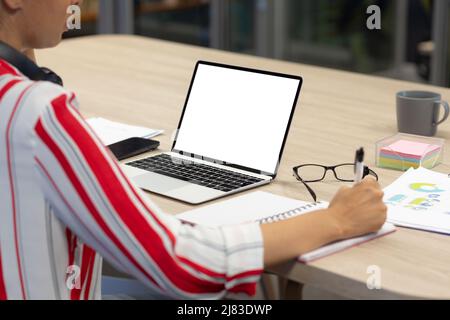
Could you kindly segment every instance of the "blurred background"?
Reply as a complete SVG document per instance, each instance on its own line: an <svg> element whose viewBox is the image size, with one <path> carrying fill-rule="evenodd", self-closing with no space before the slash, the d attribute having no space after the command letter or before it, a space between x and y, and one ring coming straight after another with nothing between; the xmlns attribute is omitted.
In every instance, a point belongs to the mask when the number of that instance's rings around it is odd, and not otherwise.
<svg viewBox="0 0 450 320"><path fill-rule="evenodd" d="M103 33L127 33L260 56L388 77L450 87L450 27L448 20L450 13L450 0L256 0L84 0L82 11L82 29L68 32L64 37L73 37ZM381 8L382 30L368 30L366 26L366 8L374 3Z"/></svg>

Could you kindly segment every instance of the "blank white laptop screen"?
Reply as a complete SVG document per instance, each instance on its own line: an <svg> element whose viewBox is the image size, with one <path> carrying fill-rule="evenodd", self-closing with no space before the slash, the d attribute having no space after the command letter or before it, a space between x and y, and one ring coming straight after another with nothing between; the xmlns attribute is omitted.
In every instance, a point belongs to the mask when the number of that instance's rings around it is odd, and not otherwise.
<svg viewBox="0 0 450 320"><path fill-rule="evenodd" d="M275 173L284 139L301 81L300 79L265 74L209 65L200 63L195 76L174 147L177 150L250 168L273 174Z"/></svg>

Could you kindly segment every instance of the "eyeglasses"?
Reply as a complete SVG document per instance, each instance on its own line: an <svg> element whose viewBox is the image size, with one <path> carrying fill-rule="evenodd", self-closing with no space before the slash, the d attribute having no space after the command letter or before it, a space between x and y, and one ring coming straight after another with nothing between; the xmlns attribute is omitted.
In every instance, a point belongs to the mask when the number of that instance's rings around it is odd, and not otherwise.
<svg viewBox="0 0 450 320"><path fill-rule="evenodd" d="M325 166L314 164L309 164L298 166L293 168L293 173L297 180L303 183L313 198L315 203L317 199L316 193L312 189L307 183L311 183L323 181L328 171L332 171L335 177L338 181L347 182L354 182L354 176L355 176L353 163L347 163L334 166ZM365 166L364 171L363 177L370 175L374 177L378 182L378 175L372 170Z"/></svg>

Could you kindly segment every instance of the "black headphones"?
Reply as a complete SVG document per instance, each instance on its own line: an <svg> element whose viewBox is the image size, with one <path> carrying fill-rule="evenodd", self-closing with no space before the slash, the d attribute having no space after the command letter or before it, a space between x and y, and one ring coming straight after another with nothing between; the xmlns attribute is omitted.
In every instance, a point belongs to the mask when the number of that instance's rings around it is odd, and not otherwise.
<svg viewBox="0 0 450 320"><path fill-rule="evenodd" d="M26 76L30 79L36 81L48 81L58 85L63 86L63 82L60 76L59 76L54 72L47 68L37 66L33 61L23 54L14 48L5 43L0 40L0 58L6 61L18 69Z"/></svg>

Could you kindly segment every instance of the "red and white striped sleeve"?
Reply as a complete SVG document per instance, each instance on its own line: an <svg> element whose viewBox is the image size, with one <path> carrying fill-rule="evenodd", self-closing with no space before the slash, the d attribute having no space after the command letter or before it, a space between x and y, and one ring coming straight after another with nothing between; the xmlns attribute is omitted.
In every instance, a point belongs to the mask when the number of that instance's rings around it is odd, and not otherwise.
<svg viewBox="0 0 450 320"><path fill-rule="evenodd" d="M253 294L263 268L263 242L260 226L254 223L222 228L209 228L184 224L174 217L164 213L138 188L125 176L118 163L79 114L75 96L61 89L42 112L35 126L36 139L34 156L39 182L47 199L60 220L88 245L117 267L132 275L158 292L177 298L204 298L211 299L223 297L227 292Z"/></svg>

